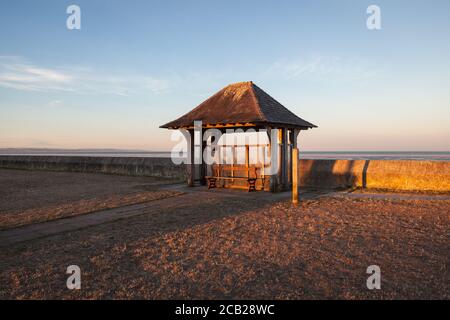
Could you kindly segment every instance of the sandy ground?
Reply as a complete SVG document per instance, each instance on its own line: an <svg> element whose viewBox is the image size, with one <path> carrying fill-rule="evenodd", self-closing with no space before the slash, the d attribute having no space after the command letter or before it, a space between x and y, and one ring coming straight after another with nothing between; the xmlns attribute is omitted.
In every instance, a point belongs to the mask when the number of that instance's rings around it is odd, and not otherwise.
<svg viewBox="0 0 450 320"><path fill-rule="evenodd" d="M302 201L298 207L294 207L286 200L277 200L260 194L209 192L204 190L163 200L177 203L176 207L67 233L0 248L0 298L16 299L71 298L103 299L116 298L145 298L149 299L186 298L213 299L217 298L332 299L373 299L450 298L449 250L450 246L450 200L405 200L342 198L327 196ZM82 270L82 289L74 291L66 289L66 267L74 263ZM370 265L379 265L382 275L381 290L368 290L366 286L366 268Z"/></svg>
<svg viewBox="0 0 450 320"><path fill-rule="evenodd" d="M72 216L84 214L104 209L161 199L178 194L177 192L156 190L157 185L172 181L166 179L146 177L135 177L82 173L55 172L16 170L0 169L0 230Z"/></svg>

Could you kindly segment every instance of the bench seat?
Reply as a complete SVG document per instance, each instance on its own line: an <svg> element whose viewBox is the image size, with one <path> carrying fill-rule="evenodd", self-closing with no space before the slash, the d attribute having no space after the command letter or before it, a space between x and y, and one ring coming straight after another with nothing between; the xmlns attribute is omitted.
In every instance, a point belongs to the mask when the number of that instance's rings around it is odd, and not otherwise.
<svg viewBox="0 0 450 320"><path fill-rule="evenodd" d="M208 189L215 188L217 187L216 182L219 180L236 180L247 181L248 185L248 191L256 191L256 180L260 179L264 182L264 177L257 178L256 167L247 168L239 167L223 167L221 171L242 171L247 172L247 176L224 176L219 175L219 169L213 170L216 174L212 176L206 176L208 183ZM253 177L251 177L251 173L253 173Z"/></svg>

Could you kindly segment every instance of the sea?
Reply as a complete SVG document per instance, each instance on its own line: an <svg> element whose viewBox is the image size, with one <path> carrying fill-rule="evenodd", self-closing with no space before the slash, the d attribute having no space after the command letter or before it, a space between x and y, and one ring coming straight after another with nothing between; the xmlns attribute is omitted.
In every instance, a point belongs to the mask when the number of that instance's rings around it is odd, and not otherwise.
<svg viewBox="0 0 450 320"><path fill-rule="evenodd" d="M429 152L427 151L324 151L299 151L300 159L338 159L361 160L380 160L384 159L389 160L425 160L450 161L450 151ZM165 151L144 151L112 150L92 150L88 149L78 150L56 149L0 149L0 155L23 155L46 156L74 156L97 157L165 157L170 158L172 153Z"/></svg>

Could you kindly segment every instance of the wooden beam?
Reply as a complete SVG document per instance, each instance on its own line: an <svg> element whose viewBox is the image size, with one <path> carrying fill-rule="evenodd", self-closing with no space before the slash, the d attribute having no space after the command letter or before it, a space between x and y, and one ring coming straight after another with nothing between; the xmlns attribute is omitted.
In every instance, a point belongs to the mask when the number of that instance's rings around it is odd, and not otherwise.
<svg viewBox="0 0 450 320"><path fill-rule="evenodd" d="M246 122L248 123L225 123L223 124L219 123L215 124L207 123L202 125L203 128L230 128L249 127L256 127L258 126L254 123ZM186 129L191 129L195 127L190 125L188 126L174 127L168 128L171 129L177 129L181 128Z"/></svg>
<svg viewBox="0 0 450 320"><path fill-rule="evenodd" d="M264 146L268 146L271 144L239 144L241 145L233 144L220 144L220 145L225 147L230 146L244 146L257 147Z"/></svg>

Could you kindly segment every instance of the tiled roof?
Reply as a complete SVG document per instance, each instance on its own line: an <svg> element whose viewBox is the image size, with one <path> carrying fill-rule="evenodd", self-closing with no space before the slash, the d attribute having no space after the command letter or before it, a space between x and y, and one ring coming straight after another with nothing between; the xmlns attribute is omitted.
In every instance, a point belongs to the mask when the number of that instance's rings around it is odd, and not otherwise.
<svg viewBox="0 0 450 320"><path fill-rule="evenodd" d="M192 127L195 120L202 120L203 125L218 125L233 124L231 125L250 123L263 126L268 125L282 127L294 127L304 129L312 128L316 126L302 119L290 111L252 82L242 82L229 85L218 92L206 100L194 109L177 119L161 126L161 128L169 128Z"/></svg>

